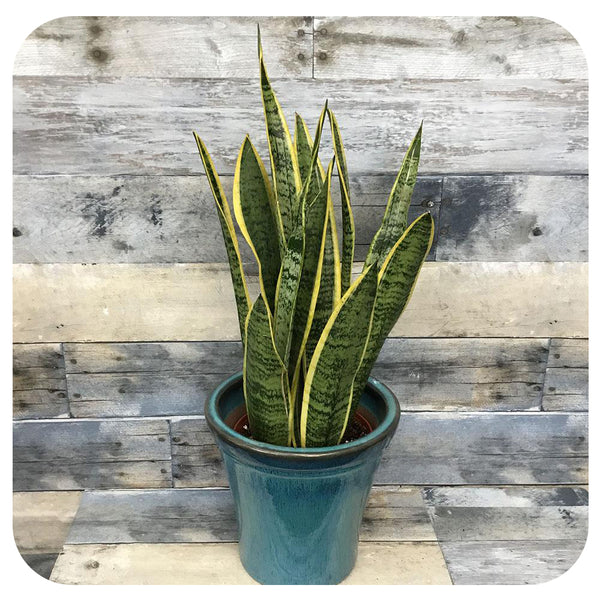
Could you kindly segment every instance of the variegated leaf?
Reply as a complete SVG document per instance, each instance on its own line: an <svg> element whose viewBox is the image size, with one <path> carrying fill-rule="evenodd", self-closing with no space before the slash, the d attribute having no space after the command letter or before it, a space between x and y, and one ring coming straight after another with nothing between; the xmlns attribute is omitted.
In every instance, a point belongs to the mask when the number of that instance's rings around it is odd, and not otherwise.
<svg viewBox="0 0 600 600"><path fill-rule="evenodd" d="M280 356L287 368L289 358L292 335L292 326L295 314L295 310L304 256L304 217L289 238L287 248L282 263L277 289L274 320L275 326L274 334L276 347Z"/></svg>
<svg viewBox="0 0 600 600"><path fill-rule="evenodd" d="M348 422L353 396L352 391L355 377L362 359L371 324L371 317L377 291L377 271L373 268L366 270L349 289L341 300L325 326L308 368L302 403L300 430L301 447L319 447L335 445L340 443Z"/></svg>
<svg viewBox="0 0 600 600"><path fill-rule="evenodd" d="M241 336L243 344L245 341L245 322L251 303L245 278L236 234L228 202L212 160L205 145L194 131L194 135L210 187L214 196L228 258L236 303Z"/></svg>
<svg viewBox="0 0 600 600"><path fill-rule="evenodd" d="M260 67L260 79L267 134L268 139L275 196L280 214L284 233L286 241L294 227L294 210L302 186L296 153L283 112L270 83L265 66L259 30L258 37L258 47Z"/></svg>
<svg viewBox="0 0 600 600"><path fill-rule="evenodd" d="M351 280L352 265L354 258L355 228L350 199L350 190L345 153L343 144L337 121L332 111L328 110L331 128L334 150L340 186L342 213L342 232L341 289L343 295L350 286Z"/></svg>
<svg viewBox="0 0 600 600"><path fill-rule="evenodd" d="M243 374L243 385L250 430L255 440L283 446L289 445L288 421L289 395L287 372L276 350L273 336L271 316L261 293L249 312L246 324L246 339Z"/></svg>
<svg viewBox="0 0 600 600"><path fill-rule="evenodd" d="M429 213L425 213L415 220L391 249L379 272L378 290L373 313L373 321L369 339L361 365L356 378L353 402L353 410L355 410L370 373L387 336L407 305L417 280L420 270L431 247L434 234L433 218Z"/></svg>
<svg viewBox="0 0 600 600"><path fill-rule="evenodd" d="M313 142L305 122L300 115L296 113L295 118L295 130L294 141L300 172L302 182L306 181L311 166L313 149ZM320 160L317 160L317 166L312 175L308 196L309 199L314 198L321 188L325 177L325 173Z"/></svg>
<svg viewBox="0 0 600 600"><path fill-rule="evenodd" d="M422 123L406 154L388 200L381 227L375 235L370 246L365 262L364 268L376 263L383 261L400 236L404 233L407 225L407 217L413 191L416 181L420 155L422 127Z"/></svg>
<svg viewBox="0 0 600 600"><path fill-rule="evenodd" d="M234 213L241 231L256 257L258 264L261 289L270 309L274 311L276 290L281 264L281 256L283 249L282 231L278 219L278 213L267 174L260 158L248 137L246 137L240 151L235 170L233 192Z"/></svg>

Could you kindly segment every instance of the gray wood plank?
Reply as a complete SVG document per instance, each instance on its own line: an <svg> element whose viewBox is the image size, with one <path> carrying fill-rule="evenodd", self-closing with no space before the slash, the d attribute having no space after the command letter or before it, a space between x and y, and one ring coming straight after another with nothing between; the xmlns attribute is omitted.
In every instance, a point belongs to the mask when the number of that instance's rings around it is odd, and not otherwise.
<svg viewBox="0 0 600 600"><path fill-rule="evenodd" d="M52 553L50 554L22 554L21 556L28 566L36 573L45 579L49 579L58 556L58 553Z"/></svg>
<svg viewBox="0 0 600 600"><path fill-rule="evenodd" d="M66 543L70 544L111 543L142 543L233 542L238 541L238 532L233 501L229 490L178 490L96 491L86 492ZM360 539L364 541L435 541L435 535L419 490L414 488L378 487L372 489L365 513Z"/></svg>
<svg viewBox="0 0 600 600"><path fill-rule="evenodd" d="M14 308L13 332L15 342L150 341L239 340L239 331L229 269L223 264L184 264L165 265L114 264L110 265L53 264L49 265L19 264L13 268L14 295L19 299ZM391 332L392 336L429 337L587 337L588 322L587 307L588 265L584 263L559 263L471 262L449 263L433 261L425 264L409 305ZM257 293L256 277L249 277L251 296Z"/></svg>
<svg viewBox="0 0 600 600"><path fill-rule="evenodd" d="M243 356L240 342L215 341L209 342L100 343L64 345L71 414L77 417L152 416L202 414L205 400L221 381L241 369ZM470 411L474 410L495 411L539 410L549 342L543 339L462 338L440 339L414 338L388 338L371 375L387 385L398 396L403 411Z"/></svg>
<svg viewBox="0 0 600 600"><path fill-rule="evenodd" d="M41 177L15 176L13 182L14 199L13 222L13 261L19 263L49 263L72 262L121 263L222 262L227 261L215 204L204 175L196 177L180 176L103 177L99 176L51 176ZM351 181L355 206L354 213L358 244L369 244L379 226L395 176L354 176ZM441 196L442 180L438 177L423 177L417 182L409 217L415 218L427 210L431 211L437 224ZM252 253L239 234L243 260L250 265L253 261ZM233 176L223 176L222 182L228 198L232 199ZM340 204L337 179L333 185L334 203ZM357 252L356 261L366 257L366 246L363 252ZM435 255L435 246L429 256ZM340 208L337 217L341 221Z"/></svg>
<svg viewBox="0 0 600 600"><path fill-rule="evenodd" d="M13 425L13 487L15 491L84 489L98 488L171 487L169 432L168 422L164 420L115 420L91 421L18 422Z"/></svg>
<svg viewBox="0 0 600 600"><path fill-rule="evenodd" d="M64 361L61 344L13 344L13 419L26 419L60 417L69 417L69 411L66 384Z"/></svg>
<svg viewBox="0 0 600 600"><path fill-rule="evenodd" d="M587 411L589 406L588 389L589 372L588 367L588 340L566 339L551 339L548 367L546 373L544 385L544 393L542 401L543 411Z"/></svg>
<svg viewBox="0 0 600 600"><path fill-rule="evenodd" d="M506 411L539 410L549 342L543 339L475 339L469 338L435 339L388 338L371 374L390 388L398 398L403 411L474 411Z"/></svg>
<svg viewBox="0 0 600 600"><path fill-rule="evenodd" d="M583 176L519 176L508 175L495 177L446 177L444 181L437 260L459 261L480 260L586 261L588 256L588 179Z"/></svg>
<svg viewBox="0 0 600 600"><path fill-rule="evenodd" d="M319 17L315 19L315 77L337 79L404 79L425 78L437 79L458 78L486 79L495 78L587 78L587 66L584 54L574 37L556 22L537 17Z"/></svg>
<svg viewBox="0 0 600 600"><path fill-rule="evenodd" d="M68 75L138 77L178 77L239 78L258 71L256 24L260 22L262 39L270 75L274 77L312 77L312 17L81 17L69 16L47 22L32 32L23 43L16 57L13 71L15 75L51 76Z"/></svg>
<svg viewBox="0 0 600 600"><path fill-rule="evenodd" d="M397 433L384 453L381 464L375 476L375 483L390 485L478 485L586 484L588 474L587 445L587 416L579 413L456 413L422 412L418 413L403 413ZM175 487L205 487L227 485L219 453L203 418L174 419L171 428L173 436L173 468Z"/></svg>
<svg viewBox="0 0 600 600"><path fill-rule="evenodd" d="M555 540L586 539L588 527L587 491L577 488L492 488L425 488L424 495L437 537L440 542L451 541L499 540Z"/></svg>
<svg viewBox="0 0 600 600"><path fill-rule="evenodd" d="M565 540L499 541L444 542L440 543L453 583L461 585L517 585L545 583L558 577L570 569L579 557L585 544L585 540Z"/></svg>
<svg viewBox="0 0 600 600"><path fill-rule="evenodd" d="M376 482L418 485L440 485L571 484L586 484L588 474L587 445L587 415L575 413L523 413L519 414L479 413L403 413L397 432L385 453L376 476Z"/></svg>
<svg viewBox="0 0 600 600"><path fill-rule="evenodd" d="M409 86L400 81L290 80L274 86L289 120L297 109L313 127L325 98L336 113L346 144L349 173L394 173L422 118L425 122L421 163L421 174L517 173L564 173L582 174L587 172L587 83L574 80L412 80ZM258 80L220 80L87 77L16 77L14 81L14 173L19 174L137 174L193 174L202 171L191 132L194 128L204 137L220 174L232 173L243 134L249 132L263 158L267 156ZM331 155L328 136L324 137L323 159Z"/></svg>

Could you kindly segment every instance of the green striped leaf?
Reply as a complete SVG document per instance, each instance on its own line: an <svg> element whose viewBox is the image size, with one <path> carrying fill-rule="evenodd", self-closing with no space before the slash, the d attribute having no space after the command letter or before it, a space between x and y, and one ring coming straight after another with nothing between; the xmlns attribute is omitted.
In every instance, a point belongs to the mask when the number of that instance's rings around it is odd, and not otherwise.
<svg viewBox="0 0 600 600"><path fill-rule="evenodd" d="M381 227L375 235L370 246L365 262L365 268L372 264L378 263L385 259L392 247L404 232L407 225L407 217L413 191L416 181L420 157L422 127L422 123L406 154L388 200Z"/></svg>
<svg viewBox="0 0 600 600"><path fill-rule="evenodd" d="M433 218L429 213L425 213L412 223L393 247L386 258L379 272L378 290L373 313L373 321L369 339L361 365L356 378L353 402L353 411L357 406L361 395L365 387L370 373L387 336L407 305L416 284L418 275L432 244L434 233Z"/></svg>
<svg viewBox="0 0 600 600"><path fill-rule="evenodd" d="M354 258L355 228L350 199L350 190L345 153L343 144L337 121L332 111L328 110L335 156L339 180L342 205L342 235L341 284L341 291L343 295L351 285L352 267Z"/></svg>
<svg viewBox="0 0 600 600"><path fill-rule="evenodd" d="M371 324L371 318L377 290L377 271L373 268L366 270L349 289L338 304L321 335L308 369L302 403L300 430L301 447L319 447L340 444L349 418L353 395L352 391L355 377L362 359Z"/></svg>
<svg viewBox="0 0 600 600"><path fill-rule="evenodd" d="M302 359L312 324L320 287L321 275L325 247L328 218L328 192L330 188L333 163L330 163L327 172L325 185L310 206L304 202L306 212L305 221L305 251L292 330L292 340L289 361L290 374L292 378L291 394L292 404L298 411L299 404L295 402L297 395L302 366ZM299 414L292 409L290 413L291 423L294 433L294 441L299 430Z"/></svg>
<svg viewBox="0 0 600 600"><path fill-rule="evenodd" d="M245 322L251 303L243 269L237 238L228 202L212 160L203 142L194 131L194 135L207 178L215 200L229 263L237 309L242 342L245 343Z"/></svg>
<svg viewBox="0 0 600 600"><path fill-rule="evenodd" d="M246 342L244 356L243 385L250 430L253 438L260 441L283 446L289 445L288 421L288 380L286 370L278 354L274 343L270 313L261 293L249 312L246 324Z"/></svg>
<svg viewBox="0 0 600 600"><path fill-rule="evenodd" d="M238 158L234 175L233 196L234 212L241 231L256 257L258 264L261 290L271 310L274 310L277 284L281 265L281 256L283 248L282 232L278 220L278 213L267 174L258 154L247 136L242 145Z"/></svg>
<svg viewBox="0 0 600 600"><path fill-rule="evenodd" d="M313 149L313 142L305 122L297 112L295 118L295 130L294 141L300 172L302 182L306 181L311 166ZM309 198L314 198L322 187L325 176L321 161L317 159L317 167L313 172L308 193Z"/></svg>
<svg viewBox="0 0 600 600"><path fill-rule="evenodd" d="M287 248L282 263L277 289L274 320L275 324L275 330L274 334L276 348L285 365L288 365L292 335L292 328L304 255L304 217L289 238Z"/></svg>
<svg viewBox="0 0 600 600"><path fill-rule="evenodd" d="M286 241L294 227L294 212L302 184L295 150L283 112L270 83L265 66L259 30L258 35L258 48L260 67L260 78L262 97L270 155L274 192L281 218L284 233Z"/></svg>

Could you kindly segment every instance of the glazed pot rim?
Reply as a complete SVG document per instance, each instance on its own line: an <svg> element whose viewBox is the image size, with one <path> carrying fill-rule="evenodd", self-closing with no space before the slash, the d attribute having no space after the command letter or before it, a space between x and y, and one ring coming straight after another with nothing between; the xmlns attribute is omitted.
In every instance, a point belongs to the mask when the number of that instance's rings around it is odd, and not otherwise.
<svg viewBox="0 0 600 600"><path fill-rule="evenodd" d="M240 383L243 375L241 371L222 382L207 399L205 405L205 417L210 428L218 436L231 444L249 452L265 456L305 462L319 458L335 458L357 454L379 443L394 434L400 417L400 407L397 399L389 388L374 378L369 376L367 387L384 401L386 408L386 413L384 418L372 432L356 440L343 444L325 447L299 448L280 446L251 439L240 434L227 425L218 413L217 406L219 399L231 389Z"/></svg>

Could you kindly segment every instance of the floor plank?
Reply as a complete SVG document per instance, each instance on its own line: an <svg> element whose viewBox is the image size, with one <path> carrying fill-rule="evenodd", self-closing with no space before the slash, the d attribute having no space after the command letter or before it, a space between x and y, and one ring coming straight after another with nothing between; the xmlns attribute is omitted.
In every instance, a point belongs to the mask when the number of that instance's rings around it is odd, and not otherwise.
<svg viewBox="0 0 600 600"><path fill-rule="evenodd" d="M44 555L58 553L62 548L80 503L81 497L81 492L63 492L50 491L46 492L19 492L13 493L13 532L16 544L21 554L38 555Z"/></svg>
<svg viewBox="0 0 600 600"><path fill-rule="evenodd" d="M209 584L215 585L248 584L255 583L243 569L239 558L236 544L130 544L108 545L67 545L59 556L51 577L52 581L68 584ZM438 543L433 542L378 543L360 542L356 567L344 584L451 584Z"/></svg>
<svg viewBox="0 0 600 600"><path fill-rule="evenodd" d="M36 573L45 579L50 579L51 573L58 557L58 553L51 553L47 554L22 554L21 556L28 566Z"/></svg>

